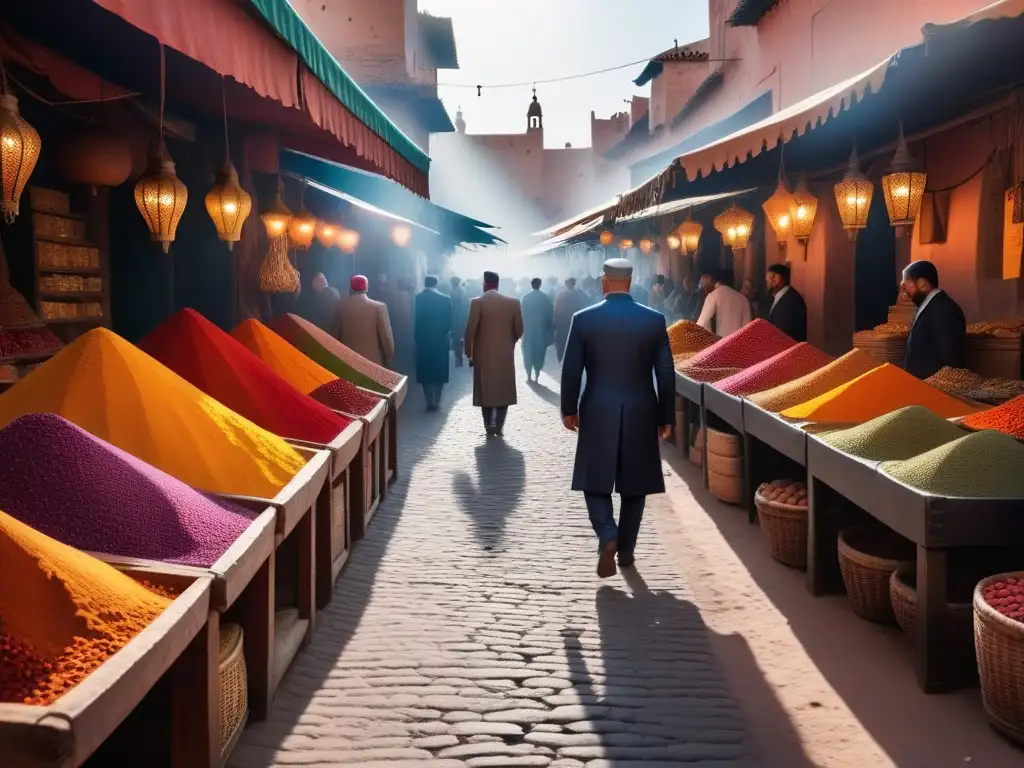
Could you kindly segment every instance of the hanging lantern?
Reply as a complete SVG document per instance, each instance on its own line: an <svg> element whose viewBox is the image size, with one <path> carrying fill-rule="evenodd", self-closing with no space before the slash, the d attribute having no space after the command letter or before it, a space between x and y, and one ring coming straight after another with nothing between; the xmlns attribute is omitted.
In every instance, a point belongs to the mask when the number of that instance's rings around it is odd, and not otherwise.
<svg viewBox="0 0 1024 768"><path fill-rule="evenodd" d="M147 170L135 185L134 194L136 204L150 231L152 241L161 243L164 253L169 252L170 243L174 241L177 227L187 203L188 194L187 189L175 173L175 166L164 146L163 141L159 140L154 146L151 153Z"/></svg>
<svg viewBox="0 0 1024 768"><path fill-rule="evenodd" d="M86 185L94 190L99 187L118 187L130 177L132 170L132 156L130 147L124 139L112 132L110 128L96 124L89 125L62 139L56 144L53 157L56 170L68 183Z"/></svg>
<svg viewBox="0 0 1024 768"><path fill-rule="evenodd" d="M12 223L18 214L20 198L28 179L34 170L41 151L41 140L37 131L20 116L17 98L5 91L0 96L0 182L0 194L0 208L7 223Z"/></svg>
<svg viewBox="0 0 1024 768"><path fill-rule="evenodd" d="M316 236L318 241L323 247L328 248L337 245L340 228L338 225L324 221L320 221L317 227Z"/></svg>
<svg viewBox="0 0 1024 768"><path fill-rule="evenodd" d="M676 251L681 248L681 239L676 233L672 233L666 236L666 242L668 246L671 250Z"/></svg>
<svg viewBox="0 0 1024 768"><path fill-rule="evenodd" d="M299 281L298 274L289 261L288 250L289 244L287 234L271 238L267 254L259 269L258 276L258 284L261 291L268 293L296 293L299 288Z"/></svg>
<svg viewBox="0 0 1024 768"><path fill-rule="evenodd" d="M731 207L727 209L713 220L714 226L722 235L727 245L729 245L735 250L744 249L747 245L751 235L754 216L745 210L737 206L734 201Z"/></svg>
<svg viewBox="0 0 1024 768"><path fill-rule="evenodd" d="M354 253L359 244L361 237L359 232L355 230L342 227L339 231L337 237L337 244L340 250L348 254Z"/></svg>
<svg viewBox="0 0 1024 768"><path fill-rule="evenodd" d="M311 244L316 232L317 222L310 212L302 206L297 213L293 215L288 226L288 232L289 238L293 247L301 249L307 249Z"/></svg>
<svg viewBox="0 0 1024 768"><path fill-rule="evenodd" d="M790 209L790 225L794 236L797 240L805 245L810 236L815 218L819 199L810 192L805 178L801 178L792 195Z"/></svg>
<svg viewBox="0 0 1024 768"><path fill-rule="evenodd" d="M698 222L693 220L689 211L686 218L677 229L678 234L684 254L695 254L698 248L701 235L704 227Z"/></svg>
<svg viewBox="0 0 1024 768"><path fill-rule="evenodd" d="M860 230L866 228L870 206L873 195L873 183L861 172L858 154L855 147L850 156L848 169L842 180L835 185L835 194L839 213L843 226L847 231L851 241L855 241Z"/></svg>
<svg viewBox="0 0 1024 768"><path fill-rule="evenodd" d="M785 180L780 178L775 192L762 205L763 210L771 225L776 235L780 250L784 251L791 228L791 205L794 197L788 190Z"/></svg>
<svg viewBox="0 0 1024 768"><path fill-rule="evenodd" d="M251 196L240 186L237 172L230 160L226 160L219 173L215 184L204 198L207 211L214 223L219 239L226 243L229 251L233 250L233 245L240 240L243 225L251 211Z"/></svg>
<svg viewBox="0 0 1024 768"><path fill-rule="evenodd" d="M919 167L909 151L903 133L901 124L897 147L889 169L881 180L884 197L891 225L898 228L897 233L901 235L911 231L919 214L928 175Z"/></svg>
<svg viewBox="0 0 1024 768"><path fill-rule="evenodd" d="M644 237L639 242L639 248L644 255L649 254L651 251L654 245L651 239Z"/></svg>
<svg viewBox="0 0 1024 768"><path fill-rule="evenodd" d="M602 246L609 246L614 242L615 238L614 234L609 230L603 230L600 234L599 241Z"/></svg>
<svg viewBox="0 0 1024 768"><path fill-rule="evenodd" d="M634 247L634 243L632 239L626 238L621 238L619 241L619 248L624 250L629 249Z"/></svg>
<svg viewBox="0 0 1024 768"><path fill-rule="evenodd" d="M268 238L273 239L287 233L292 218L292 214L282 199L280 185L271 206L259 214L266 228Z"/></svg>
<svg viewBox="0 0 1024 768"><path fill-rule="evenodd" d="M396 246L404 248L411 242L412 232L410 227L403 225L395 225L391 231L391 240Z"/></svg>

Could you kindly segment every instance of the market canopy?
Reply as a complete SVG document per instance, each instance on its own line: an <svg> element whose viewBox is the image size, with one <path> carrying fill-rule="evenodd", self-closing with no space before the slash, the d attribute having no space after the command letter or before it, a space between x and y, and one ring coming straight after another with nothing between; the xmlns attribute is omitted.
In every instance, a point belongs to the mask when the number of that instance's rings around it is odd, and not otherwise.
<svg viewBox="0 0 1024 768"><path fill-rule="evenodd" d="M695 208L707 204L744 195L754 191L754 188L687 198L657 204L632 214L616 219L616 224L627 224L660 216L664 216Z"/></svg>
<svg viewBox="0 0 1024 768"><path fill-rule="evenodd" d="M604 215L599 215L576 225L567 230L540 243L523 252L523 255L539 255L569 244L576 238L594 231L601 225L604 219Z"/></svg>
<svg viewBox="0 0 1024 768"><path fill-rule="evenodd" d="M363 211L397 223L402 223L433 235L438 235L439 233L414 221L397 215L340 191L319 183L313 180L303 178L302 180L309 188L314 189L336 198L342 200Z"/></svg>

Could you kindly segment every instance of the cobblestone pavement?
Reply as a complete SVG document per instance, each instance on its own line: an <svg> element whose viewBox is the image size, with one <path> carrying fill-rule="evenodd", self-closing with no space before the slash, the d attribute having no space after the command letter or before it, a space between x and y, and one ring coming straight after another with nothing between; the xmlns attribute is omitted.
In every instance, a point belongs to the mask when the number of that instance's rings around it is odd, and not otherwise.
<svg viewBox="0 0 1024 768"><path fill-rule="evenodd" d="M754 766L740 709L725 686L708 641L708 633L658 532L676 524L654 501L641 532L635 573L602 582L595 577L596 547L581 495L568 492L575 438L560 427L556 380L545 373L539 386L519 385L520 405L511 408L504 439L485 439L478 410L471 408L470 369L455 370L442 413L426 414L418 391L411 394L403 410L400 477L341 576L332 603L321 613L313 642L300 655L282 683L269 720L249 727L229 763L235 768L282 766L546 766L553 768L659 766Z"/></svg>

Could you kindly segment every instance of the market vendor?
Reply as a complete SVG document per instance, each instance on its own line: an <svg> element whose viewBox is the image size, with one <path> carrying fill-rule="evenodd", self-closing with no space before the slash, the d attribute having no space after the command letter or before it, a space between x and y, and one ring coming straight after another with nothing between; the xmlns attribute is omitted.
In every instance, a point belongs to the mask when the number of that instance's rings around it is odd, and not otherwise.
<svg viewBox="0 0 1024 768"><path fill-rule="evenodd" d="M350 282L350 295L339 304L336 319L337 338L354 351L376 364L388 367L395 353L394 340L387 306L381 302L370 299L368 295L368 279L362 275L354 275Z"/></svg>
<svg viewBox="0 0 1024 768"><path fill-rule="evenodd" d="M959 305L940 287L937 269L931 262L921 260L910 263L903 271L901 289L918 308L910 331L905 358L905 370L921 379L926 379L944 367L964 368L966 349L966 323L964 314Z"/></svg>

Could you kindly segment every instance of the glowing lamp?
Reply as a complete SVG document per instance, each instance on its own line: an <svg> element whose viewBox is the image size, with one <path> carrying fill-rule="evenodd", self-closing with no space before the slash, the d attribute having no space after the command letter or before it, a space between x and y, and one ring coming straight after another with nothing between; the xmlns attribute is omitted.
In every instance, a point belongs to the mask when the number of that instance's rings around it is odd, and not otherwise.
<svg viewBox="0 0 1024 768"><path fill-rule="evenodd" d="M251 197L240 185L236 169L230 161L226 160L218 175L215 183L205 197L205 207L215 226L220 240L226 243L229 251L233 249L234 243L240 241L242 228L251 211Z"/></svg>
<svg viewBox="0 0 1024 768"><path fill-rule="evenodd" d="M912 230L920 211L927 178L927 174L919 168L909 151L901 127L898 143L889 170L881 179L882 188L891 225L898 228L897 234L905 234Z"/></svg>
<svg viewBox="0 0 1024 768"><path fill-rule="evenodd" d="M37 131L20 116L17 98L6 92L0 95L0 208L7 223L12 223L18 214L20 198L28 179L34 170L41 151L41 140Z"/></svg>
<svg viewBox="0 0 1024 768"><path fill-rule="evenodd" d="M360 233L356 230L345 228L340 228L337 237L337 246L345 253L350 254L355 252L360 241Z"/></svg>
<svg viewBox="0 0 1024 768"><path fill-rule="evenodd" d="M784 179L780 179L775 192L762 205L764 212L775 232L779 245L785 247L791 227L791 210L792 196L787 187Z"/></svg>
<svg viewBox="0 0 1024 768"><path fill-rule="evenodd" d="M599 241L602 246L606 246L610 245L614 242L615 238L614 234L609 230L605 230L600 233Z"/></svg>
<svg viewBox="0 0 1024 768"><path fill-rule="evenodd" d="M754 217L751 213L737 206L734 201L731 207L713 219L714 226L722 235L727 245L731 246L735 251L747 247L752 232Z"/></svg>
<svg viewBox="0 0 1024 768"><path fill-rule="evenodd" d="M809 238L812 230L818 204L818 198L811 193L805 179L801 178L791 197L790 210L790 227L795 238L800 242L805 244Z"/></svg>
<svg viewBox="0 0 1024 768"><path fill-rule="evenodd" d="M174 241L177 227L187 203L188 194L187 189L175 173L175 165L168 155L161 139L153 146L146 171L136 184L134 191L135 202L149 229L152 241L161 243L164 253L169 252L170 243Z"/></svg>
<svg viewBox="0 0 1024 768"><path fill-rule="evenodd" d="M873 195L873 185L861 171L858 155L855 148L851 154L847 171L842 180L834 186L838 210L843 226L847 231L851 241L855 241L860 230L866 228L869 211Z"/></svg>
<svg viewBox="0 0 1024 768"><path fill-rule="evenodd" d="M269 209L261 212L260 216L266 228L268 237L272 240L287 233L293 215L284 202L279 188Z"/></svg>
<svg viewBox="0 0 1024 768"><path fill-rule="evenodd" d="M629 249L634 247L634 243L632 239L626 238L621 238L619 241L619 248L624 250Z"/></svg>
<svg viewBox="0 0 1024 768"><path fill-rule="evenodd" d="M673 233L666 236L666 241L669 248L674 251L679 250L681 247L682 242L679 236Z"/></svg>
<svg viewBox="0 0 1024 768"><path fill-rule="evenodd" d="M698 248L700 237L704 228L700 223L693 220L688 212L687 217L678 228L677 232L681 242L682 248L685 254L695 254Z"/></svg>
<svg viewBox="0 0 1024 768"><path fill-rule="evenodd" d="M316 233L317 223L316 219L303 207L292 217L288 227L288 235L293 247L301 249L307 249L311 244Z"/></svg>
<svg viewBox="0 0 1024 768"><path fill-rule="evenodd" d="M316 237L319 243L325 248L329 248L337 244L338 238L341 228L337 225L322 220L317 226Z"/></svg>
<svg viewBox="0 0 1024 768"><path fill-rule="evenodd" d="M651 239L647 238L642 238L639 242L639 248L645 255L650 253L653 247L653 243Z"/></svg>
<svg viewBox="0 0 1024 768"><path fill-rule="evenodd" d="M411 240L412 234L411 228L405 225L395 225L391 231L391 239L394 244L399 247L406 247Z"/></svg>

